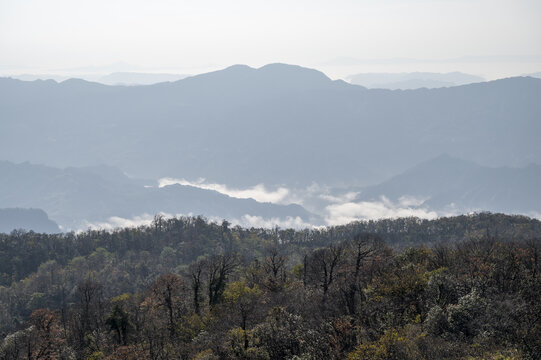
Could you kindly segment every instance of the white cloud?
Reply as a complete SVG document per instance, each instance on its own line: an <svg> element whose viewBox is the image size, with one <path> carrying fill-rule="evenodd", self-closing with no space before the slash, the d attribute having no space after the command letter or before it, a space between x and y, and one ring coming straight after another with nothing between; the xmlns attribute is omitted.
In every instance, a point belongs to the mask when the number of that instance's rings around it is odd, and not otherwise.
<svg viewBox="0 0 541 360"><path fill-rule="evenodd" d="M359 193L360 192L349 192L343 195L335 196L327 194L323 194L319 195L320 198L327 201L331 203L344 203L353 201Z"/></svg>
<svg viewBox="0 0 541 360"><path fill-rule="evenodd" d="M416 197L409 195L403 195L405 196L401 196L398 200L400 206L403 207L417 207L423 204L429 198L422 198Z"/></svg>
<svg viewBox="0 0 541 360"><path fill-rule="evenodd" d="M208 190L213 190L232 197L245 199L250 198L260 202L267 202L279 204L287 204L291 203L288 198L290 191L284 187L280 187L273 191L267 189L262 183L246 189L232 189L223 184L211 183L206 183L204 179L199 179L196 181L189 181L185 179L178 179L166 177L158 180L159 188L175 184L186 185Z"/></svg>
<svg viewBox="0 0 541 360"><path fill-rule="evenodd" d="M283 228L292 228L296 229L313 228L315 226L304 221L299 217L274 218L265 218L260 216L245 214L241 218L227 219L233 226L239 226L247 228L253 227L258 228L272 228L276 227ZM89 229L110 231L121 228L137 227L151 224L156 216L146 213L141 215L130 218L125 218L116 216L108 218L106 221L96 222L91 222L85 221L76 232L81 232ZM160 215L167 219L175 217L190 216L194 214L170 214L161 212ZM224 219L220 217L208 217L207 221L220 224Z"/></svg>
<svg viewBox="0 0 541 360"><path fill-rule="evenodd" d="M87 229L98 230L105 230L110 231L118 228L131 227L136 227L144 225L149 225L152 221L154 219L154 215L146 214L141 214L143 215L133 217L131 219L114 216L115 217L109 217L107 221L99 222L92 222L84 221L79 231L83 231Z"/></svg>
<svg viewBox="0 0 541 360"><path fill-rule="evenodd" d="M270 191L261 184L245 189L231 189L225 185L205 182L203 178L194 182L183 179L164 178L159 180L159 188L175 184L187 185L210 190L214 190L232 197L243 198L252 198L258 201L278 203L297 198L303 201L295 201L301 204L312 199L323 199L322 210L315 212L323 218L326 226L340 225L360 220L373 220L389 218L410 217L416 217L428 219L434 219L441 216L451 216L463 213L452 203L437 212L422 205L428 199L404 195L394 202L382 195L377 201L369 201L353 202L359 192L349 192L337 195L330 195L327 188L314 185L306 189L293 192L285 188L279 188L274 191ZM238 225L243 227L268 228L278 227L299 229L320 227L320 224L314 224L299 217L278 218L278 217L267 218L257 215L245 214L239 218L227 219L234 226ZM136 227L150 224L155 216L150 214L144 214L131 218L111 217L105 221L99 222L85 222L78 228L82 230L91 229L112 230L124 227ZM166 218L185 216L191 216L194 214L175 214L159 213ZM210 222L221 223L222 217L207 217ZM532 212L529 216L541 219L541 214Z"/></svg>
<svg viewBox="0 0 541 360"><path fill-rule="evenodd" d="M394 203L385 197L381 197L379 201L370 202L366 201L356 203L354 202L349 202L338 204L333 204L326 207L326 213L325 220L328 225L338 225L347 223L358 220L364 220L388 218L408 217L413 216L421 218L433 219L438 217L437 213L424 208L420 208L415 206L423 201L409 197L404 197L400 199L398 203Z"/></svg>
<svg viewBox="0 0 541 360"><path fill-rule="evenodd" d="M260 216L254 216L246 214L241 217L241 219L234 219L231 221L233 225L238 225L249 228L251 227L260 228L271 228L275 227L284 228L292 228L296 229L313 228L314 225L305 222L299 217L288 217L284 219L276 218L264 218Z"/></svg>

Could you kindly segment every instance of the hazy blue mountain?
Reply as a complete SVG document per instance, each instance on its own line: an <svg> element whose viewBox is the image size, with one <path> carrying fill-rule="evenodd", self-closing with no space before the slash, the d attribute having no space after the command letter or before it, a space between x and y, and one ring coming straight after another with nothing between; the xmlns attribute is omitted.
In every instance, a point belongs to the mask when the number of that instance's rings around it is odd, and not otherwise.
<svg viewBox="0 0 541 360"><path fill-rule="evenodd" d="M173 82L187 77L189 75L180 74L158 73L128 72L113 72L105 75L95 74L82 74L74 76L69 76L54 74L27 74L11 75L8 77L15 79L26 81L45 80L53 80L57 82L62 82L74 77L107 85L120 85L124 86L139 85L149 85L164 82Z"/></svg>
<svg viewBox="0 0 541 360"><path fill-rule="evenodd" d="M175 185L161 187L145 187L143 181L131 179L116 169L105 166L86 168L71 168L61 169L27 163L16 164L0 160L0 203L2 207L34 207L44 209L51 217L65 228L76 229L84 226L86 222L94 223L103 222L114 216L128 219L145 214L153 215L159 212L188 215L189 214L230 219L239 219L245 215L258 216L268 219L273 218L282 219L299 217L304 221L319 222L317 218L298 205L278 205L267 203L261 203L251 199L237 199L209 190L205 190L189 186Z"/></svg>
<svg viewBox="0 0 541 360"><path fill-rule="evenodd" d="M164 82L170 82L177 81L181 79L185 78L189 75L178 74L160 73L149 73L127 72L116 72L100 77L97 81L104 84L113 85L149 85Z"/></svg>
<svg viewBox="0 0 541 360"><path fill-rule="evenodd" d="M361 85L368 88L379 89L389 89L393 90L400 89L404 90L408 89L431 88L436 88L463 85L485 81L482 77L459 72L443 73L416 72L410 73L362 73L349 76L347 79L353 84Z"/></svg>
<svg viewBox="0 0 541 360"><path fill-rule="evenodd" d="M0 209L0 233L9 233L13 230L17 230L21 229L29 231L31 230L35 232L46 233L59 233L61 228L53 221L49 219L47 214L43 210L37 209L7 208L5 209Z"/></svg>
<svg viewBox="0 0 541 360"><path fill-rule="evenodd" d="M68 80L71 77L61 75L51 74L20 74L18 75L14 75L8 76L12 78L25 81L46 80L53 80L57 82Z"/></svg>
<svg viewBox="0 0 541 360"><path fill-rule="evenodd" d="M204 177L210 181L238 187L262 183L292 187L308 186L314 182L333 186L378 183L430 158L433 153L445 153L488 166L523 166L529 163L541 163L541 79L513 78L448 88L399 91L371 90L341 81L333 81L319 71L283 64L273 64L256 69L241 65L168 83L137 87L110 86L73 79L58 83L50 81L25 82L11 79L0 79L0 153L3 159L16 162L29 161L60 167L105 164L117 167L133 177L155 179L166 176L193 179Z"/></svg>
<svg viewBox="0 0 541 360"><path fill-rule="evenodd" d="M414 79L416 78L399 81L386 83L376 83L366 87L378 89L402 90L406 90L426 88L431 89L436 88L457 86L457 84L452 82L443 81L426 79Z"/></svg>
<svg viewBox="0 0 541 360"><path fill-rule="evenodd" d="M447 155L442 155L413 167L405 172L375 186L368 187L363 190L356 200L369 201L379 199L382 195L394 202L399 202L400 197L407 196L425 200L422 205L437 211L449 209L451 205L461 212L484 210L485 211L526 214L531 213L541 214L541 165L531 165L521 168L500 167L494 168L481 166L471 162L453 158Z"/></svg>

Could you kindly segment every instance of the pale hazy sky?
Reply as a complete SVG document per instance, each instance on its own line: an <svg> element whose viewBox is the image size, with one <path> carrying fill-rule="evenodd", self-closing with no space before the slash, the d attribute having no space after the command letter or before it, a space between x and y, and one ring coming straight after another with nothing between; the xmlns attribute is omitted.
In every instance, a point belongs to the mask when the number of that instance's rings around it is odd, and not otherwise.
<svg viewBox="0 0 541 360"><path fill-rule="evenodd" d="M341 77L357 72L390 71L464 71L491 78L541 71L541 0L337 0L331 1L309 0L238 1L210 0L173 1L107 0L78 1L74 0L0 0L0 75L20 73L66 73L107 72L111 70L195 73L241 63L256 67L273 62L283 62L318 68L333 77Z"/></svg>

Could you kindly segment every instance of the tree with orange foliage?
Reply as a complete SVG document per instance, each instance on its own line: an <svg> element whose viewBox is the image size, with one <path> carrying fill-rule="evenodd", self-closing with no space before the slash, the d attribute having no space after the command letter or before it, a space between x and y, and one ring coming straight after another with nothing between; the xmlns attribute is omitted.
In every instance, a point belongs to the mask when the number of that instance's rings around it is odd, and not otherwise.
<svg viewBox="0 0 541 360"><path fill-rule="evenodd" d="M31 355L32 359L48 360L59 359L62 348L66 343L59 325L56 313L48 309L37 309L31 315L31 322L34 328L34 337L35 345Z"/></svg>

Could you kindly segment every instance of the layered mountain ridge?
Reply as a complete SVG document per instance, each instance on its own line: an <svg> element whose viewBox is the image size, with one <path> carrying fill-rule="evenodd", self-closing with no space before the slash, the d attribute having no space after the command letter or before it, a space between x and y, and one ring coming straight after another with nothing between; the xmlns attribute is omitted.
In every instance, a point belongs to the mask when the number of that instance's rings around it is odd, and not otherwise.
<svg viewBox="0 0 541 360"><path fill-rule="evenodd" d="M241 65L176 81L144 86L111 86L75 79L59 82L0 79L0 153L3 159L13 163L46 164L42 168L27 165L41 175L26 173L22 164L4 192L0 207L40 207L62 225L72 227L80 220L101 221L111 216L127 217L156 212L203 214L207 216L234 217L249 215L281 218L294 217L320 225L320 218L303 209L234 198L198 187L182 185L159 188L155 186L159 178L200 179L237 189L246 189L261 183L270 188L307 189L314 184L330 188L363 189L354 202L373 201L384 196L395 201L406 195L423 198L423 206L440 211L452 204L459 211L479 210L537 212L537 167L525 168L528 164L541 164L541 79L522 77L437 89L400 90L368 89L339 80L334 81L319 71L286 64L272 64L256 69ZM442 165L424 169L417 166L443 153L471 165L457 165L447 158L435 159ZM5 162L1 181L10 178ZM310 209L324 217L324 209ZM79 204L88 203L87 210L78 209ZM284 203L303 202L293 197Z"/></svg>
<svg viewBox="0 0 541 360"><path fill-rule="evenodd" d="M481 166L471 162L453 158L447 155L441 155L414 167L405 172L377 185L364 188L361 193L357 196L356 201L374 201L379 199L383 196L394 202L409 198L418 200L417 206L425 207L443 214L447 211L455 211L461 213L465 213L473 211L487 211L517 214L541 215L541 187L541 166L532 164L522 168L501 167L495 168Z"/></svg>
<svg viewBox="0 0 541 360"><path fill-rule="evenodd" d="M16 164L0 160L0 203L2 207L39 208L45 210L49 216L60 224L67 230L77 230L93 224L99 225L107 222L113 217L129 220L146 214L151 217L158 213L165 213L171 215L202 215L206 217L218 219L241 220L246 215L279 221L294 220L317 223L321 220L298 205L281 205L258 202L252 199L233 198L215 191L177 184L161 187L156 182L146 186L147 181L129 178L117 169L104 166L88 168L71 168L61 169L27 163Z"/></svg>

